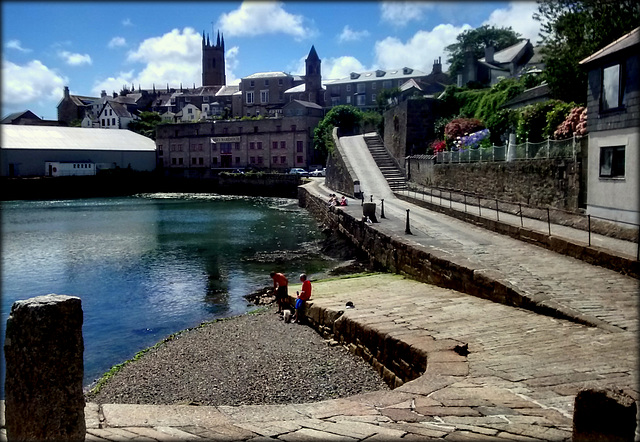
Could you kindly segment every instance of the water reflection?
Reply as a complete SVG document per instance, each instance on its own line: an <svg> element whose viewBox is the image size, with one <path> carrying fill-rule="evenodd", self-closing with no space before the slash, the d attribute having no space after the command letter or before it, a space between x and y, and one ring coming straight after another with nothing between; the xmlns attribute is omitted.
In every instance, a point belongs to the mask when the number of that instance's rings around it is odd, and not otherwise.
<svg viewBox="0 0 640 442"><path fill-rule="evenodd" d="M214 318L244 313L248 307L243 295L271 284L269 273L275 267L297 281L297 274L304 272L311 274L324 270L329 263L317 252L321 236L314 220L291 199L234 197L200 194L151 194L125 198L88 199L68 201L15 201L2 203L2 341L7 317L13 301L51 293L73 295L82 298L84 317L83 335L85 342L85 383L89 383L113 365L131 357L138 351L155 343L170 334ZM0 390L4 385L2 368Z"/></svg>

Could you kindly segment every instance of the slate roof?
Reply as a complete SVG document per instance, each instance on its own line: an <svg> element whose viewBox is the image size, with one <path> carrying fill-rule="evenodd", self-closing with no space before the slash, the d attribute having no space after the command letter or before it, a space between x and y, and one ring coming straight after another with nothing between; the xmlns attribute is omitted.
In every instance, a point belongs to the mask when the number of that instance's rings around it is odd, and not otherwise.
<svg viewBox="0 0 640 442"><path fill-rule="evenodd" d="M42 119L29 110L24 110L26 111L21 111L10 114L0 121L0 124L11 124L15 120L22 118L37 120L41 120Z"/></svg>
<svg viewBox="0 0 640 442"><path fill-rule="evenodd" d="M353 72L350 76L328 82L327 85L336 84L357 83L361 82L400 79L408 79L414 77L427 76L428 74L422 71L421 71L405 67L404 68L385 70L368 71L362 72Z"/></svg>
<svg viewBox="0 0 640 442"><path fill-rule="evenodd" d="M134 151L154 152L156 148L155 141L129 130L113 130L97 128L64 127L48 126L0 125L1 135L1 149L48 149L85 150Z"/></svg>
<svg viewBox="0 0 640 442"><path fill-rule="evenodd" d="M502 50L495 53L493 58L495 63L503 64L506 63L510 63L517 59L521 53L529 43L529 39L524 39L517 43ZM486 62L485 56L479 59L480 62Z"/></svg>
<svg viewBox="0 0 640 442"><path fill-rule="evenodd" d="M633 46L640 44L640 27L633 30L612 43L599 50L593 54L578 63L582 65L586 65Z"/></svg>

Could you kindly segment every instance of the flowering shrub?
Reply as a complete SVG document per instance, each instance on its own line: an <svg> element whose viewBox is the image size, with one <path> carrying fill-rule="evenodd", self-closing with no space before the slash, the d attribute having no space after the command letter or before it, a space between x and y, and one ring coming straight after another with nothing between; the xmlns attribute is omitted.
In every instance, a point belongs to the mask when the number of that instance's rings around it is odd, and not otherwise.
<svg viewBox="0 0 640 442"><path fill-rule="evenodd" d="M490 133L488 129L484 129L468 135L460 137L455 141L455 145L457 146L459 150L470 148L477 148L481 146L485 140L488 141L489 139Z"/></svg>
<svg viewBox="0 0 640 442"><path fill-rule="evenodd" d="M433 153L437 154L438 153L446 150L447 146L446 147L446 142L441 140L434 140L430 145L430 147Z"/></svg>
<svg viewBox="0 0 640 442"><path fill-rule="evenodd" d="M586 124L587 120L587 111L586 107L574 107L569 113L565 121L558 126L553 135L555 139L569 138L574 134L577 136L584 136L587 132L587 128Z"/></svg>
<svg viewBox="0 0 640 442"><path fill-rule="evenodd" d="M458 118L449 122L445 127L445 137L450 140L457 140L457 138L480 130L486 128L480 120L473 118Z"/></svg>

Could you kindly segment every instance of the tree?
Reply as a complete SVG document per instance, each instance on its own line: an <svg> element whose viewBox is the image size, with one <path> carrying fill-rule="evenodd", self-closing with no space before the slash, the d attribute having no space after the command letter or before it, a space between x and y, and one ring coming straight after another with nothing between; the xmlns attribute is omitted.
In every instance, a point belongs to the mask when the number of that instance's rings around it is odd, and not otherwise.
<svg viewBox="0 0 640 442"><path fill-rule="evenodd" d="M140 119L131 122L128 127L131 131L135 132L147 137L155 140L155 134L157 125L162 122L162 117L156 112L152 112L144 111L140 113Z"/></svg>
<svg viewBox="0 0 640 442"><path fill-rule="evenodd" d="M552 96L567 102L585 103L587 91L587 73L580 67L579 62L637 27L640 22L640 5L634 0L538 0L538 12L532 17L541 23L541 51L545 65L544 76L551 90Z"/></svg>
<svg viewBox="0 0 640 442"><path fill-rule="evenodd" d="M347 105L333 106L314 130L314 145L315 149L319 150L321 154L326 156L333 151L334 145L332 135L333 128L338 127L343 135L353 133L358 129L363 117L363 112L353 106Z"/></svg>
<svg viewBox="0 0 640 442"><path fill-rule="evenodd" d="M445 50L451 54L447 61L450 63L449 72L450 76L454 77L461 72L464 66L465 54L467 50L472 50L475 59L481 58L485 55L484 51L486 46L492 46L497 51L504 49L517 43L521 36L517 33L513 31L511 27L503 28L497 28L493 26L484 25L478 28L464 31L456 37L457 42L446 47Z"/></svg>

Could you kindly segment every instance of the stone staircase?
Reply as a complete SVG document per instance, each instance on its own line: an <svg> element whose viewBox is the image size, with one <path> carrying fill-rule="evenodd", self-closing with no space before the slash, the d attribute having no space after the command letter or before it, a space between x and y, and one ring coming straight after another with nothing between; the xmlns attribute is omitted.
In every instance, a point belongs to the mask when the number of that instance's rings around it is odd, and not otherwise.
<svg viewBox="0 0 640 442"><path fill-rule="evenodd" d="M384 145L378 134L372 134L368 135L364 135L364 139L377 165L393 191L406 190L407 186L406 179L403 172L397 165Z"/></svg>

